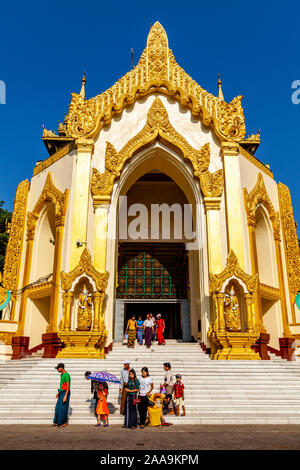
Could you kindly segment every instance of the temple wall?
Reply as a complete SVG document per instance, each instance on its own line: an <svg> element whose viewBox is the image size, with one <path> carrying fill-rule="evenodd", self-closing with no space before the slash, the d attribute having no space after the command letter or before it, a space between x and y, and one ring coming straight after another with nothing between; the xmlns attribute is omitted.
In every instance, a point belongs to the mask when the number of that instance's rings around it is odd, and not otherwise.
<svg viewBox="0 0 300 470"><path fill-rule="evenodd" d="M258 174L261 172L267 193L271 201L275 211L279 211L279 205L277 185L276 181L274 179L248 160L244 156L240 155L239 158L241 173L242 188L246 188L249 193L257 183ZM292 320L291 313L291 306L290 302L288 281L287 274L287 269L284 249L282 229L281 227L281 242L280 246L283 268L284 284L289 322ZM274 281L273 286L278 288L278 280L277 265L275 260L274 267L275 272L274 275ZM244 219L245 227L247 227L247 218L245 208L244 210ZM250 257L249 241L247 243L247 256ZM271 250L274 251L274 245Z"/></svg>

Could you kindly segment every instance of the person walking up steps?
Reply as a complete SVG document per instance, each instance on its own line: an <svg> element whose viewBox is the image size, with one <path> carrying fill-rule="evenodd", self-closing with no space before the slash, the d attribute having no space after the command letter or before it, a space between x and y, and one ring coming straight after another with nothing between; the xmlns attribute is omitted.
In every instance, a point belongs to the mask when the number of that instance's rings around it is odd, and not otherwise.
<svg viewBox="0 0 300 470"><path fill-rule="evenodd" d="M181 416L186 416L184 400L184 385L181 381L181 376L180 374L176 374L176 381L174 385L173 390L174 396L176 400L176 412L177 416L179 416L180 406L182 406L182 410L183 412Z"/></svg>

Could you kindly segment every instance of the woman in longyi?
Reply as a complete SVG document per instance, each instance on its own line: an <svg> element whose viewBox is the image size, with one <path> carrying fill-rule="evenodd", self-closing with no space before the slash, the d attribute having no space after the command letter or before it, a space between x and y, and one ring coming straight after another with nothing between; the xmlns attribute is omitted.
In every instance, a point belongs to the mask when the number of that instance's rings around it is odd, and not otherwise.
<svg viewBox="0 0 300 470"><path fill-rule="evenodd" d="M104 427L108 427L108 420L109 410L107 405L107 401L106 397L108 392L107 391L104 387L103 383L100 383L98 392L97 397L98 395L98 401L96 410L97 420L98 422L96 426L100 426L101 424L101 418L104 419Z"/></svg>

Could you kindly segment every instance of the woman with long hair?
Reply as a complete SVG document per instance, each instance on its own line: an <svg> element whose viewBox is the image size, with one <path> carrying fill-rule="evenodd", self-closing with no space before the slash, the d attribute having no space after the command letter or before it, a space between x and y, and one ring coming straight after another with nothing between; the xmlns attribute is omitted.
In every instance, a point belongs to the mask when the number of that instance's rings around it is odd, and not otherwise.
<svg viewBox="0 0 300 470"><path fill-rule="evenodd" d="M129 376L128 384L126 390L127 393L125 405L125 414L124 427L134 429L137 427L137 405L135 402L140 386L139 381L136 376L134 369L130 369Z"/></svg>

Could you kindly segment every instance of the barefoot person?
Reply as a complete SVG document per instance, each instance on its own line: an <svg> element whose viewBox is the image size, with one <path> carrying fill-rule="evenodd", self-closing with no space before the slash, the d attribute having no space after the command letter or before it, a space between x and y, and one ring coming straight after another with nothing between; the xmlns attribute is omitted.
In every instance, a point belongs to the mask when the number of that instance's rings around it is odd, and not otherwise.
<svg viewBox="0 0 300 470"><path fill-rule="evenodd" d="M99 383L99 389L97 394L98 400L98 401L96 409L97 421L97 425L95 426L100 426L101 424L101 419L105 420L104 421L104 427L108 427L108 421L109 411L106 398L107 398L107 391L104 387L104 383Z"/></svg>
<svg viewBox="0 0 300 470"><path fill-rule="evenodd" d="M127 396L126 394L125 411L124 427L134 429L137 427L137 405L135 401L138 393L139 393L139 386L140 388L139 380L137 379L135 371L131 368L129 375L128 384L126 388Z"/></svg>
<svg viewBox="0 0 300 470"><path fill-rule="evenodd" d="M152 343L152 338L154 329L153 327L153 323L150 318L150 314L147 314L147 317L145 321L144 322L145 343L148 349L151 347Z"/></svg>
<svg viewBox="0 0 300 470"><path fill-rule="evenodd" d="M127 393L126 390L129 378L130 365L130 361L128 360L124 360L124 366L122 370L121 371L121 375L120 379L121 385L119 392L121 394L120 413L124 415L124 411L126 398Z"/></svg>
<svg viewBox="0 0 300 470"><path fill-rule="evenodd" d="M152 392L153 388L153 382L149 374L148 368L144 366L141 370L141 377L139 378L140 388L140 400L141 400L138 406L139 413L140 417L140 427L142 430L145 426L146 419L147 415L147 410L149 401L148 399Z"/></svg>
<svg viewBox="0 0 300 470"><path fill-rule="evenodd" d="M137 323L135 317L135 315L132 315L131 319L129 319L127 325L125 333L125 336L128 332L128 336L127 347L129 347L134 348L137 334Z"/></svg>
<svg viewBox="0 0 300 470"><path fill-rule="evenodd" d="M65 427L68 425L68 412L70 396L70 384L71 380L70 375L65 369L64 363L60 363L54 368L61 374L60 383L60 387L56 396L57 400L55 409L55 413L53 423L54 426Z"/></svg>
<svg viewBox="0 0 300 470"><path fill-rule="evenodd" d="M166 343L165 339L163 335L163 334L165 330L165 321L161 318L161 314L157 314L156 318L157 332L157 336L158 344L161 345L165 345Z"/></svg>
<svg viewBox="0 0 300 470"><path fill-rule="evenodd" d="M171 363L167 362L163 364L163 365L165 372L164 380L164 384L161 384L161 388L165 388L165 391L166 395L171 395L171 398L168 403L169 412L170 414L174 414L174 406L172 398L174 381L174 377L171 370Z"/></svg>

